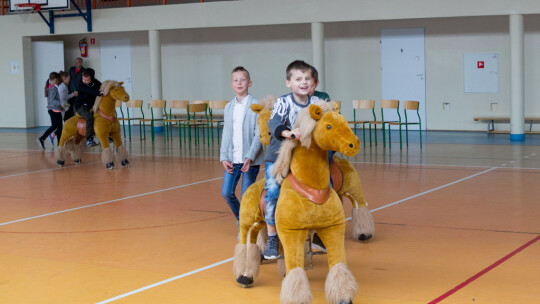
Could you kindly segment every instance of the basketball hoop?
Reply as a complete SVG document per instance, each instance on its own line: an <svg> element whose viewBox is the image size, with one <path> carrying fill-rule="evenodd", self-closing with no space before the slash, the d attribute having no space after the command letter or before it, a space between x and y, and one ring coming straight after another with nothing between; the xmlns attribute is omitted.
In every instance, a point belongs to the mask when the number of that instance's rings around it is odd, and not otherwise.
<svg viewBox="0 0 540 304"><path fill-rule="evenodd" d="M33 3L16 3L18 4L14 4L15 9L13 13L18 14L21 16L21 20L25 23L27 19L29 15L29 14L35 11L40 11L41 9L41 4Z"/></svg>

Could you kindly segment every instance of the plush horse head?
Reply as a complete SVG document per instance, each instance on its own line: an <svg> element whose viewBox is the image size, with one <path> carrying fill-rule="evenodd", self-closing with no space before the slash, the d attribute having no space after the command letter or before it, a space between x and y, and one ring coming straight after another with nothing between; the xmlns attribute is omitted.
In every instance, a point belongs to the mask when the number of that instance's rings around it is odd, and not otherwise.
<svg viewBox="0 0 540 304"><path fill-rule="evenodd" d="M260 142L264 145L269 145L270 143L271 135L269 127L268 122L270 118L271 112L276 100L276 96L268 96L268 97L261 99L258 104L252 104L250 109L259 115L257 122L259 129L259 136Z"/></svg>
<svg viewBox="0 0 540 304"><path fill-rule="evenodd" d="M129 95L122 86L123 82L119 82L111 80L107 80L102 83L100 90L103 92L103 96L97 97L93 107L94 113L97 113L99 108L100 109L110 115L114 113L115 106L116 100L120 100L124 102L129 101ZM103 99L107 100L109 103L101 105ZM110 103L112 100L112 106Z"/></svg>
<svg viewBox="0 0 540 304"><path fill-rule="evenodd" d="M277 176L278 182L285 178L291 168L292 150L299 150L296 153L306 154L307 150L317 151L316 154L320 157L326 155L327 151L336 151L350 157L356 155L360 148L360 142L349 126L345 118L337 112L332 104L324 101L320 101L300 111L296 122L292 129L299 128L301 136L299 140L287 140L283 142L279 152L279 155L274 167L274 172ZM303 159L297 156L298 161Z"/></svg>

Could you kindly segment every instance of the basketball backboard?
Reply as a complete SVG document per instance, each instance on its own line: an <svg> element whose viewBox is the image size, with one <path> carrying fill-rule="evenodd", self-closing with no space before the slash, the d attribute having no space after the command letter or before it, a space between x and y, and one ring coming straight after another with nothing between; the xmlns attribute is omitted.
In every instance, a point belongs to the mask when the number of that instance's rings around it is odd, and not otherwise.
<svg viewBox="0 0 540 304"><path fill-rule="evenodd" d="M68 9L69 7L69 0L10 0L10 12L15 12L19 10L22 8L17 9L17 4L27 3L31 3L40 4L41 6L41 10L51 10ZM26 8L27 7L23 8L22 9L31 9L30 7Z"/></svg>

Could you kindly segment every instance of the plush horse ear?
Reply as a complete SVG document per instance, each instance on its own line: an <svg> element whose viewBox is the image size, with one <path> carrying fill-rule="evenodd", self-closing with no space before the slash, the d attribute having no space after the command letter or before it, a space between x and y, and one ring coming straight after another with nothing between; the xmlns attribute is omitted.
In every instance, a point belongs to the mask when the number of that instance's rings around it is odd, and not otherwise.
<svg viewBox="0 0 540 304"><path fill-rule="evenodd" d="M256 113L257 114L258 114L265 108L262 105L258 104L252 104L250 107L252 111Z"/></svg>
<svg viewBox="0 0 540 304"><path fill-rule="evenodd" d="M314 104L311 104L309 107L309 111L310 115L314 120L319 121L323 114L323 112L322 108Z"/></svg>
<svg viewBox="0 0 540 304"><path fill-rule="evenodd" d="M119 85L121 85L125 82L119 82Z"/></svg>

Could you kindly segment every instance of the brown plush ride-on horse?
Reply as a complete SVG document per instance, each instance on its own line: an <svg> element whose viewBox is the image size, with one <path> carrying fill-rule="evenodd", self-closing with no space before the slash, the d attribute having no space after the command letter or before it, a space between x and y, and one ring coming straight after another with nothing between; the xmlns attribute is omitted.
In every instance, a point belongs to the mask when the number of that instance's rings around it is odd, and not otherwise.
<svg viewBox="0 0 540 304"><path fill-rule="evenodd" d="M346 196L352 204L352 224L353 226L352 233L355 240L366 242L374 235L375 229L373 218L368 208L368 204L365 198L360 178L356 170L347 159L341 158L334 154L331 165L331 174L334 188L342 200ZM259 103L251 105L251 109L258 114L259 139L263 145L269 145L271 136L268 124L273 106L275 102L275 97L269 97L261 99ZM264 181L262 184L261 191L264 189Z"/></svg>
<svg viewBox="0 0 540 304"><path fill-rule="evenodd" d="M278 179L284 178L276 210L276 226L283 246L286 266L286 276L282 284L281 303L310 303L312 298L304 268L304 243L309 230L315 230L319 235L326 246L330 271L326 281L326 290L327 300L331 303L351 303L357 288L356 281L346 266L345 250L344 245L345 217L342 204L336 192L329 187L330 177L327 154L328 150L340 152L347 156L354 156L359 150L360 142L353 133L343 116L333 110L327 102L320 102L300 112L296 125L301 127L301 135L300 142L288 140L283 143L275 166ZM251 243L257 237L249 232L260 230L261 222L256 221L246 232L245 227L251 219L244 219L243 205L241 205L240 216L240 243L236 248L235 257L245 255L258 256L258 246L244 243L249 236ZM241 272L253 277L256 273L249 274L249 270L258 269L251 258L234 264L235 274Z"/></svg>
<svg viewBox="0 0 540 304"><path fill-rule="evenodd" d="M96 98L94 109L94 130L100 142L102 150L102 161L109 170L114 168L113 156L108 139L110 137L112 138L116 147L118 159L124 167L129 164L127 151L122 144L120 124L116 118L115 107L116 99L125 102L129 101L129 96L122 86L123 82L119 82L108 80L102 83L101 90L105 95ZM77 114L66 121L63 130L56 153L57 165L64 166L67 152L69 152L73 161L77 164L81 164L82 148L81 142L85 138L86 126L86 121Z"/></svg>
<svg viewBox="0 0 540 304"><path fill-rule="evenodd" d="M265 181L264 177L251 185L246 191L243 196L240 208L240 228L239 243L236 248L234 263L234 271L237 282L243 287L251 286L260 269L260 263L266 242L266 224L264 220L264 197L263 192ZM354 239L366 242L374 235L375 230L373 218L367 207L360 179L356 170L347 160L334 155L331 167L333 183L334 188L342 201L346 196L352 204L352 233ZM262 144L269 145L271 134L267 123L270 118L271 113L276 97L270 96L259 100L258 104L251 105L251 109L258 114L259 137ZM282 259L278 259L278 273L285 274L285 267ZM340 187L338 179L342 181Z"/></svg>

